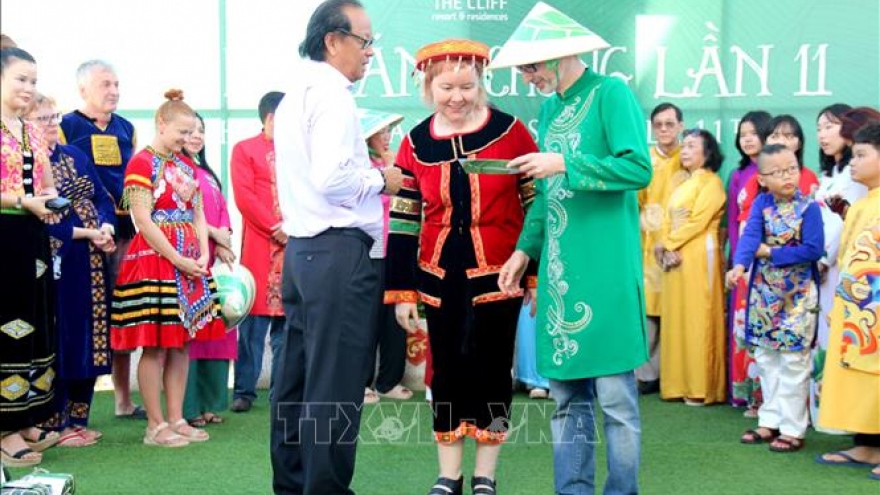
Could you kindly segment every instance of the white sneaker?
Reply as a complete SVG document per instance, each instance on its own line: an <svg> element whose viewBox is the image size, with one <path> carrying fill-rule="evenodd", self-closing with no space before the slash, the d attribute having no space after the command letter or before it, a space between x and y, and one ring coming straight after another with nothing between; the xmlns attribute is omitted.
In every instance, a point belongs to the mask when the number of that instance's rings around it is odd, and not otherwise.
<svg viewBox="0 0 880 495"><path fill-rule="evenodd" d="M549 398L549 394L548 390L541 388L537 388L530 389L529 396L530 399L545 399Z"/></svg>

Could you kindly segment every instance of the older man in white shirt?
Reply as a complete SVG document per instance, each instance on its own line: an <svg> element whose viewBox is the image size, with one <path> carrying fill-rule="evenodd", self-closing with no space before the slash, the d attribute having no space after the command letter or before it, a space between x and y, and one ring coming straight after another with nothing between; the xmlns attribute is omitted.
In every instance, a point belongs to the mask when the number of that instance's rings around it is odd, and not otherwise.
<svg viewBox="0 0 880 495"><path fill-rule="evenodd" d="M283 295L288 331L276 371L272 413L271 453L273 470L273 487L276 494L353 494L349 486L353 475L363 393L375 349L375 328L370 322L379 290L378 279L369 257L370 247L382 237L383 218L380 194L395 194L401 185L401 173L394 167L379 171L371 166L351 91L353 83L362 78L373 52L371 23L361 4L355 0L327 0L315 9L299 52L310 59L302 64L301 77L290 86L275 115L275 139L277 185L284 232L289 235L283 268Z"/></svg>

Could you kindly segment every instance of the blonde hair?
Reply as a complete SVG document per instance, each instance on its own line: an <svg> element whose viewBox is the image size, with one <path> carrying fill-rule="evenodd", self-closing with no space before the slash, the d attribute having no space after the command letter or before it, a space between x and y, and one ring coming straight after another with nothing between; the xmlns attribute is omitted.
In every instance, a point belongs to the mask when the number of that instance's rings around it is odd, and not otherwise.
<svg viewBox="0 0 880 495"><path fill-rule="evenodd" d="M26 116L31 114L43 106L48 105L54 108L56 107L56 100L53 98L45 95L41 93L36 92L23 113Z"/></svg>
<svg viewBox="0 0 880 495"><path fill-rule="evenodd" d="M17 45L12 38L5 34L0 33L0 49L11 48L17 47Z"/></svg>
<svg viewBox="0 0 880 495"><path fill-rule="evenodd" d="M488 101L488 96L483 81L484 67L483 63L472 58L468 57L459 59L450 59L435 61L427 65L424 69L423 93L422 97L424 102L429 106L433 107L434 103L431 87L433 80L442 73L448 71L474 70L476 74L479 94L476 103L476 107L482 107L487 105Z"/></svg>
<svg viewBox="0 0 880 495"><path fill-rule="evenodd" d="M183 91L179 89L170 89L163 94L167 100L156 110L155 121L158 124L160 120L166 123L172 121L178 117L183 116L195 117L196 113L190 106L183 101L184 97Z"/></svg>

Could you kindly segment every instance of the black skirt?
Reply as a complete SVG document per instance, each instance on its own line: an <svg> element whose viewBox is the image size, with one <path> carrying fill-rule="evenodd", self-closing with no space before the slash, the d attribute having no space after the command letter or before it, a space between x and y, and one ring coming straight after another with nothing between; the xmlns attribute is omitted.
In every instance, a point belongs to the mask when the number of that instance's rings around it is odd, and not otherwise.
<svg viewBox="0 0 880 495"><path fill-rule="evenodd" d="M432 386L433 428L437 440L442 443L454 442L465 436L475 438L478 442L497 443L503 441L508 427L512 392L512 380L511 373L517 324L522 298L504 300L473 305L470 298L469 282L463 270L448 270L442 284L442 300L440 309L425 305L433 368Z"/></svg>
<svg viewBox="0 0 880 495"><path fill-rule="evenodd" d="M53 266L47 228L39 219L29 214L8 214L4 212L0 216L0 258L3 264L3 281L0 285L0 430L11 431L33 426L49 418L53 411L55 360Z"/></svg>

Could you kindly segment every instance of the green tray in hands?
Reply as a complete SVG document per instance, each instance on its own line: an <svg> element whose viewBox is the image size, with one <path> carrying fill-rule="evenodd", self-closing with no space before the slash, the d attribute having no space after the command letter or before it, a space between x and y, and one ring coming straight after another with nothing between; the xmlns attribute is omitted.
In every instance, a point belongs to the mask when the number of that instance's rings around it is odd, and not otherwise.
<svg viewBox="0 0 880 495"><path fill-rule="evenodd" d="M508 168L507 165L510 161L506 160L494 159L472 159L474 160L461 159L460 162L465 172L473 174L481 174L504 175L515 174L519 171L515 168Z"/></svg>

